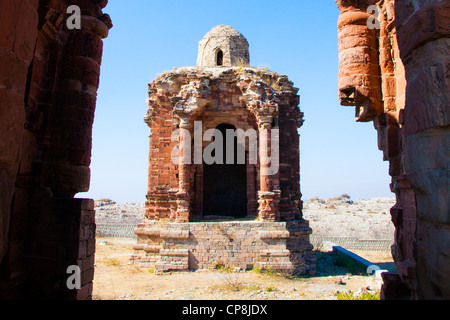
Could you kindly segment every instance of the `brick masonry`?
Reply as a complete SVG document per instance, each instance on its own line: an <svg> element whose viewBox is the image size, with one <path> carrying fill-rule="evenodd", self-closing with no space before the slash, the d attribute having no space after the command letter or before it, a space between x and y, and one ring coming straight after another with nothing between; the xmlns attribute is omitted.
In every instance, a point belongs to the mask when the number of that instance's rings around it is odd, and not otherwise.
<svg viewBox="0 0 450 320"><path fill-rule="evenodd" d="M81 8L81 29L69 30L66 25L67 1L49 1L27 0L22 1L2 0L0 6L0 222L0 299L90 299L93 285L95 239L94 204L92 200L74 199L76 193L89 191L92 131L99 80L103 41L112 25L108 15L101 11L107 5L107 0L74 0L70 3ZM80 265L82 286L81 290L68 290L66 284L68 266Z"/></svg>
<svg viewBox="0 0 450 320"><path fill-rule="evenodd" d="M312 231L305 220L301 223L295 222L269 222L247 221L223 222L175 223L168 223L153 221L147 221L138 226L135 232L137 236L137 243L134 247L136 253L131 257L130 262L144 267L154 267L157 272L188 270L193 269L213 269L219 266L238 268L242 270L249 270L257 267L289 272L298 272L310 275L314 275L316 261L314 256L311 252L313 246L309 244L309 237Z"/></svg>

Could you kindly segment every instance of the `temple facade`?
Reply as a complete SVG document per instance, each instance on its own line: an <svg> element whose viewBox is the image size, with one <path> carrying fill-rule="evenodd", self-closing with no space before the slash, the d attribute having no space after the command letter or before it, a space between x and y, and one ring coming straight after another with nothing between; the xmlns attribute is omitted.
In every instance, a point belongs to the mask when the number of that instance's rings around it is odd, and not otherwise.
<svg viewBox="0 0 450 320"><path fill-rule="evenodd" d="M232 27L220 25L214 28L200 41L197 65L172 70L161 75L149 85L148 112L144 120L151 128L146 219L136 231L138 241L132 261L155 265L157 270L208 268L221 264L247 269L262 263L266 267L312 272L315 264L309 239L311 230L302 216L302 205L300 187L299 129L303 122L303 115L299 108L298 90L287 77L266 69L250 67L249 45L245 37Z"/></svg>

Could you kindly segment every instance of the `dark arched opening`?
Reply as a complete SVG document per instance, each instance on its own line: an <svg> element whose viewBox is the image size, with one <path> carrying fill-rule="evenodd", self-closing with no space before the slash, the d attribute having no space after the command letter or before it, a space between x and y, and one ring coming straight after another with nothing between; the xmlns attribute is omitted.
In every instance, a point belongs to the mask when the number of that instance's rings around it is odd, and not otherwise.
<svg viewBox="0 0 450 320"><path fill-rule="evenodd" d="M227 130L237 130L234 126L226 124L222 124L215 128L221 132L223 139L222 147L223 153L223 163L203 164L203 214L205 217L210 216L218 216L238 218L242 218L247 216L247 173L246 164L239 164L237 157L238 154L237 149L244 146L238 145L236 136L227 135ZM234 152L234 160L232 164L228 164L226 160L227 152ZM229 139L234 139L233 144L233 150L227 150L226 146Z"/></svg>
<svg viewBox="0 0 450 320"><path fill-rule="evenodd" d="M217 55L217 60L216 58L217 64L217 66L222 66L223 64L223 52L222 50L218 50Z"/></svg>

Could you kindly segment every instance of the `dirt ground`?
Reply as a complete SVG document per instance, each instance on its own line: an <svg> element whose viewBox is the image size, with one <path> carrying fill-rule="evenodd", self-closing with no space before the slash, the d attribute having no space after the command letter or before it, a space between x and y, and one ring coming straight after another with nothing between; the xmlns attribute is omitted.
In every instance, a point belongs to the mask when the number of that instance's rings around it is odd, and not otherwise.
<svg viewBox="0 0 450 320"><path fill-rule="evenodd" d="M337 300L337 292L359 292L364 289L371 293L375 293L380 290L381 282L371 276L353 274L346 268L333 265L326 253L319 253L318 266L318 275L314 277L293 279L274 274L263 274L251 271L237 273L233 272L206 270L201 270L193 272L176 272L158 275L150 269L128 264L129 257L133 252L132 247L135 241L128 239L97 238L93 299L102 300L279 300ZM387 269L393 269L393 260L388 252L354 252L364 258Z"/></svg>

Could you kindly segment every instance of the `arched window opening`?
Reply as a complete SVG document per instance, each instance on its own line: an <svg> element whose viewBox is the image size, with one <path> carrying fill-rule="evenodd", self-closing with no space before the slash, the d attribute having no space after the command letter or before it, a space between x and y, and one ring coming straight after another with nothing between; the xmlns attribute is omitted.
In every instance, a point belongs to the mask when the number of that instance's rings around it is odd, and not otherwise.
<svg viewBox="0 0 450 320"><path fill-rule="evenodd" d="M222 50L218 50L217 55L217 66L222 66L223 64L223 52Z"/></svg>

